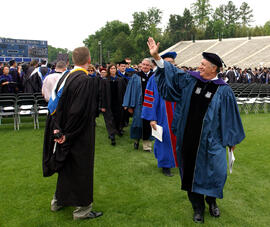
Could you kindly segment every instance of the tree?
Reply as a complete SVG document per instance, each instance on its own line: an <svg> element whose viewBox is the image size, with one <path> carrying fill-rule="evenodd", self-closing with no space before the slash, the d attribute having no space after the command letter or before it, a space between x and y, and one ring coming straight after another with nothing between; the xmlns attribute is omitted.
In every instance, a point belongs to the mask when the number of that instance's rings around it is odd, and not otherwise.
<svg viewBox="0 0 270 227"><path fill-rule="evenodd" d="M66 53L69 54L69 60L71 63L72 56L72 52L65 48L66 49L60 48L56 48L52 46L48 45L48 62L53 62L57 60L58 54L62 54Z"/></svg>
<svg viewBox="0 0 270 227"><path fill-rule="evenodd" d="M239 14L240 15L241 23L244 26L249 26L252 21L253 23L252 17L253 19L253 13L252 15L253 10L250 7L246 2L243 2L240 7Z"/></svg>
<svg viewBox="0 0 270 227"><path fill-rule="evenodd" d="M101 41L102 55L102 61L103 63L118 59L123 57L122 54L117 57L115 57L114 53L125 53L129 51L132 52L134 49L130 43L129 38L131 32L128 24L115 20L116 21L107 22L105 26L100 29L101 30L96 31L94 35L89 35L87 39L84 40L84 44L88 47L91 53L92 61L93 63L99 62L100 50L99 41ZM127 46L120 45L124 42ZM115 39L120 40L119 43L115 41ZM117 51L120 47L122 51ZM112 56L112 60L108 58Z"/></svg>
<svg viewBox="0 0 270 227"><path fill-rule="evenodd" d="M255 26L255 27L251 29L251 35L254 36L261 36L265 35L264 32L264 28L261 26Z"/></svg>
<svg viewBox="0 0 270 227"><path fill-rule="evenodd" d="M225 19L225 5L223 4L221 5L215 9L215 11L212 16L213 17L213 21L217 21L219 20L224 21Z"/></svg>
<svg viewBox="0 0 270 227"><path fill-rule="evenodd" d="M123 32L121 32L112 40L112 44L115 48L116 46L116 50L113 54L110 60L110 61L114 62L118 62L123 60L124 58L134 56L132 55L136 54L133 43L132 42L127 34Z"/></svg>
<svg viewBox="0 0 270 227"><path fill-rule="evenodd" d="M153 27L157 28L158 24L160 24L162 17L162 11L156 8L151 8L146 12L137 12L133 13L132 29L133 32L137 32L141 33L143 32L147 32Z"/></svg>
<svg viewBox="0 0 270 227"><path fill-rule="evenodd" d="M169 22L167 28L167 30L171 37L171 39L173 42L174 43L178 42L182 40L190 40L195 32L194 21L193 17L188 9L185 8L184 13L183 11L183 16L177 15L170 15Z"/></svg>
<svg viewBox="0 0 270 227"><path fill-rule="evenodd" d="M134 59L133 60L138 62L145 57L149 55L148 50L146 43L149 36L153 37L157 40L161 40L162 35L161 30L158 26L160 24L162 17L162 11L156 8L151 8L146 12L137 12L133 13L133 17L131 33L130 39L132 40L135 45L135 47L137 54L133 56L130 56Z"/></svg>
<svg viewBox="0 0 270 227"><path fill-rule="evenodd" d="M264 34L266 35L270 35L270 20L266 22L264 26Z"/></svg>
<svg viewBox="0 0 270 227"><path fill-rule="evenodd" d="M196 2L192 4L192 13L194 14L194 18L197 26L202 27L200 28L205 28L209 20L209 15L210 15L212 10L211 6L209 2L209 0L197 0Z"/></svg>
<svg viewBox="0 0 270 227"><path fill-rule="evenodd" d="M237 23L239 19L239 12L237 8L232 1L229 1L227 5L225 5L224 12L224 20L225 24L227 27L237 24Z"/></svg>
<svg viewBox="0 0 270 227"><path fill-rule="evenodd" d="M215 19L217 20L211 20L207 25L205 33L205 38L208 39L214 38L218 38L222 39L224 35L225 29L224 21L220 19Z"/></svg>
<svg viewBox="0 0 270 227"><path fill-rule="evenodd" d="M184 10L184 11L182 19L183 23L182 22L183 27L182 27L183 29L184 34L185 32L185 39L187 40L192 38L191 36L195 33L194 18L191 13L186 7Z"/></svg>

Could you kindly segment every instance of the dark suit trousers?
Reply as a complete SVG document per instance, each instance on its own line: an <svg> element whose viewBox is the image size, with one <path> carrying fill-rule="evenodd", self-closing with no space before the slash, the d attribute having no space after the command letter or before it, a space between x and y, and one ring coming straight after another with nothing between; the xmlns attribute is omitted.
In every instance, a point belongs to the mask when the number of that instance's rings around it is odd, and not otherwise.
<svg viewBox="0 0 270 227"><path fill-rule="evenodd" d="M202 212L203 214L205 207L205 201L209 204L211 204L215 202L216 200L216 198L214 197L207 196L193 192L187 191L188 197L192 205L194 211Z"/></svg>

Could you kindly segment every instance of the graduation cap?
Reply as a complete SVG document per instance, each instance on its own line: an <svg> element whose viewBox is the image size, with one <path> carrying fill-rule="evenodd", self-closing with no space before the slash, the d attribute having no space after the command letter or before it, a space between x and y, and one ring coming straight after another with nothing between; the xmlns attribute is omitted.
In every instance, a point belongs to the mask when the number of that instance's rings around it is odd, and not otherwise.
<svg viewBox="0 0 270 227"><path fill-rule="evenodd" d="M170 58L175 59L177 55L177 53L175 52L168 52L166 53L162 55L161 54L161 58L164 58L162 59L166 58Z"/></svg>
<svg viewBox="0 0 270 227"><path fill-rule="evenodd" d="M118 65L123 64L129 64L124 60L121 61L116 64L120 64Z"/></svg>
<svg viewBox="0 0 270 227"><path fill-rule="evenodd" d="M207 52L203 52L202 55L204 58L213 64L219 67L223 67L223 63L226 68L226 66L222 59L216 54Z"/></svg>

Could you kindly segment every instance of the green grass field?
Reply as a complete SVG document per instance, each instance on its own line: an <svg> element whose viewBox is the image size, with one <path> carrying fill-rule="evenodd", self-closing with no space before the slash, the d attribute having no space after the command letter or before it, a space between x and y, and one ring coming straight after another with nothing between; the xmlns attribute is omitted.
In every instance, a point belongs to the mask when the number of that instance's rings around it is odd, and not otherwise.
<svg viewBox="0 0 270 227"><path fill-rule="evenodd" d="M152 153L143 153L141 146L139 151L133 150L133 142L129 138L127 131L122 138L117 138L117 145L113 148L109 142L102 117L97 119L94 191L94 210L103 211L103 216L97 219L72 221L72 206L54 213L50 211L50 204L56 185L56 175L49 178L42 178L42 152L44 120L39 130L34 130L31 124L22 125L20 131L14 131L12 125L0 126L0 227L8 227L13 226L17 227L86 226L169 226L196 226L192 220L192 209L185 192L180 190L180 179L177 169L172 170L175 176L170 178L163 176ZM270 220L270 163L270 114L253 114L249 115L241 115L246 133L246 138L237 148L235 155L236 159L232 175L228 173L228 177L224 191L224 199L218 201L221 212L221 217L216 219L211 217L206 209L205 216L205 226L270 226Z"/></svg>

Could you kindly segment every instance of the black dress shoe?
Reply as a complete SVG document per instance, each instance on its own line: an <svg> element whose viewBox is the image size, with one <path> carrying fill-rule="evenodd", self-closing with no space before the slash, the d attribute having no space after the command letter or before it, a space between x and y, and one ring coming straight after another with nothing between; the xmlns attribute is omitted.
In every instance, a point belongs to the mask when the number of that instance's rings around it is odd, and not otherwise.
<svg viewBox="0 0 270 227"><path fill-rule="evenodd" d="M204 223L204 216L203 212L195 211L194 212L193 221L196 223Z"/></svg>
<svg viewBox="0 0 270 227"><path fill-rule="evenodd" d="M173 175L170 170L170 168L162 168L162 171L165 176L172 177Z"/></svg>
<svg viewBox="0 0 270 227"><path fill-rule="evenodd" d="M138 142L134 142L134 149L138 150L139 146L139 143Z"/></svg>
<svg viewBox="0 0 270 227"><path fill-rule="evenodd" d="M116 145L115 136L114 135L110 135L109 137L111 140L111 145L114 145L112 146Z"/></svg>
<svg viewBox="0 0 270 227"><path fill-rule="evenodd" d="M211 216L215 217L219 217L220 215L220 211L216 203L216 202L209 204L209 212Z"/></svg>
<svg viewBox="0 0 270 227"><path fill-rule="evenodd" d="M119 137L122 137L124 135L122 134L124 133L120 132L118 133Z"/></svg>
<svg viewBox="0 0 270 227"><path fill-rule="evenodd" d="M144 152L148 152L151 153L153 151L149 149L150 150L144 150Z"/></svg>

